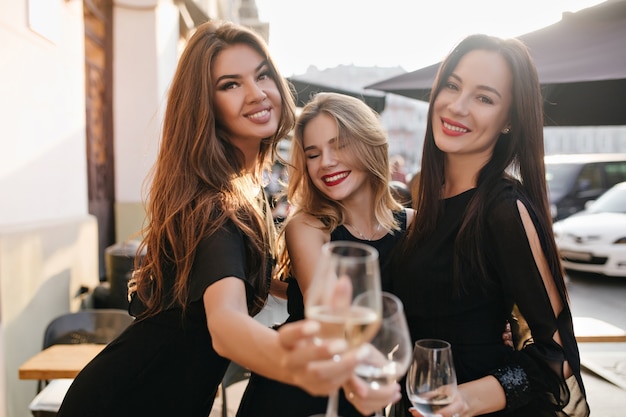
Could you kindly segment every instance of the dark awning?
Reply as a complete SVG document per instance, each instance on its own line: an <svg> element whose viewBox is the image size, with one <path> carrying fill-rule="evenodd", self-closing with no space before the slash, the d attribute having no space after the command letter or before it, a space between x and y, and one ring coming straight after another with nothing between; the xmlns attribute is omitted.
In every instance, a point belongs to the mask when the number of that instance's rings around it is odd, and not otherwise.
<svg viewBox="0 0 626 417"><path fill-rule="evenodd" d="M565 13L562 20L552 25L518 37L528 46L536 64L544 98L545 126L626 125L626 0L610 0L595 6L573 13ZM433 65L379 82L365 87L427 101L439 64Z"/></svg>
<svg viewBox="0 0 626 417"><path fill-rule="evenodd" d="M385 109L385 98L384 94L378 94L375 92L372 94L365 94L361 92L351 91L319 84L292 77L288 77L288 81L293 85L295 91L296 103L298 107L303 107L311 98L315 93L322 92L332 92L339 93L355 97L364 101L367 105L380 114Z"/></svg>

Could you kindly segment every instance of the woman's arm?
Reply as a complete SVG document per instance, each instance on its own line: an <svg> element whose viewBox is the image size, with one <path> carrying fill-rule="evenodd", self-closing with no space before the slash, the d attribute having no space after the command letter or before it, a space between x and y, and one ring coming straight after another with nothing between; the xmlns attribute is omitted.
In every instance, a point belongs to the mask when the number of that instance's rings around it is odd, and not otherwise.
<svg viewBox="0 0 626 417"><path fill-rule="evenodd" d="M314 395L327 395L341 386L352 374L359 357L359 351L346 351L347 345L342 339L326 343L313 343L313 337L319 328L317 322L305 321L283 325L288 328L277 332L263 325L248 315L246 303L245 284L241 279L230 277L215 282L206 289L203 299L206 312L208 326L216 352L261 375L290 384L299 386ZM333 360L333 356L342 353L340 361ZM282 331L287 336L281 336Z"/></svg>
<svg viewBox="0 0 626 417"><path fill-rule="evenodd" d="M516 409L532 402L537 407L559 407L567 398L563 393L567 390L565 378L572 373L566 352L576 350L574 337L566 323L569 312L564 285L560 276L554 277L545 252L544 242L553 237L548 233L545 237L541 234L529 208L518 196L512 193L502 197L489 212L487 219L486 246L490 248L492 264L504 291L504 296L512 302L512 312L515 322L517 351L513 355L510 362L491 372L504 388L507 400L506 409ZM564 340L568 341L568 346L564 347Z"/></svg>
<svg viewBox="0 0 626 417"><path fill-rule="evenodd" d="M555 317L559 315L563 308L563 302L556 286L541 245L538 234L527 209L521 201L517 201L518 208L531 249L535 263L540 273ZM565 361L563 371L566 378L572 375L572 371L567 361ZM558 328L554 334L554 339L562 348L563 344L558 330Z"/></svg>
<svg viewBox="0 0 626 417"><path fill-rule="evenodd" d="M305 301L306 299L306 293L313 278L314 272L317 265L322 246L330 240L330 234L323 230L321 221L311 216L302 213L293 218L285 227L285 240L291 264L291 274L297 281Z"/></svg>

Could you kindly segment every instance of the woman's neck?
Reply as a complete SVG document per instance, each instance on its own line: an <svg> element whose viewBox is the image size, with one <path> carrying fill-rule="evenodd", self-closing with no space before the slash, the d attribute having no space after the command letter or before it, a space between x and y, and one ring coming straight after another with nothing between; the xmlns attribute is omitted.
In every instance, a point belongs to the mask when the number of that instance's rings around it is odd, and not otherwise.
<svg viewBox="0 0 626 417"><path fill-rule="evenodd" d="M487 161L484 161L477 158L469 157L460 158L458 157L454 158L449 156L446 161L444 176L444 182L442 190L442 197L447 198L452 197L473 188L477 187L477 181L480 171Z"/></svg>
<svg viewBox="0 0 626 417"><path fill-rule="evenodd" d="M374 208L375 203L372 189L367 190L354 196L351 199L342 201L344 208L344 224L353 235L364 240L373 240L379 237L380 233L383 229L376 217Z"/></svg>

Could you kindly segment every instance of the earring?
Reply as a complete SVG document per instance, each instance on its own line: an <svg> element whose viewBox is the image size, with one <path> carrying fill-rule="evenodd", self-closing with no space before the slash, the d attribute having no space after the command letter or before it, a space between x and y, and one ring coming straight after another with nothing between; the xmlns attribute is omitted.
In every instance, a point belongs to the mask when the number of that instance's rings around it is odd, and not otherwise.
<svg viewBox="0 0 626 417"><path fill-rule="evenodd" d="M511 131L511 129L507 127L507 129L506 127L502 133L505 134L509 134Z"/></svg>

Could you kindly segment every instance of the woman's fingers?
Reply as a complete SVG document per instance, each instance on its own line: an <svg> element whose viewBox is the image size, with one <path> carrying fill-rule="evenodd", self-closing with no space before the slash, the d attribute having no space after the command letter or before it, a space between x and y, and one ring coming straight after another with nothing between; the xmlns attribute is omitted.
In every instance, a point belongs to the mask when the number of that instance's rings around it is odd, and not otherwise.
<svg viewBox="0 0 626 417"><path fill-rule="evenodd" d="M337 390L353 375L356 364L360 356L359 351L351 350L342 354L326 355L324 346L315 346L310 349L298 349L288 356L291 363L292 374L296 384L308 392L313 395L327 395ZM300 357L303 353L310 358L303 361ZM318 359L309 359L317 355Z"/></svg>
<svg viewBox="0 0 626 417"><path fill-rule="evenodd" d="M291 373L297 385L314 395L326 395L338 389L351 376L358 361L368 354L366 350L348 350L348 343L343 339L337 339L319 340L316 336L320 328L316 321L305 320L297 322L290 323L280 327L278 331L281 345L285 350L284 365Z"/></svg>
<svg viewBox="0 0 626 417"><path fill-rule="evenodd" d="M312 320L303 320L295 322L288 323L281 326L278 330L279 340L283 348L290 350L295 348L298 343L314 338L320 332L320 326L319 322Z"/></svg>
<svg viewBox="0 0 626 417"><path fill-rule="evenodd" d="M513 338L512 335L511 326L509 322L507 320L505 327L502 337L503 340L505 345L514 348Z"/></svg>
<svg viewBox="0 0 626 417"><path fill-rule="evenodd" d="M384 408L389 404L397 402L401 397L399 384L395 383L380 386L374 388L357 376L353 375L343 386L344 391L348 399L362 414L369 415Z"/></svg>

